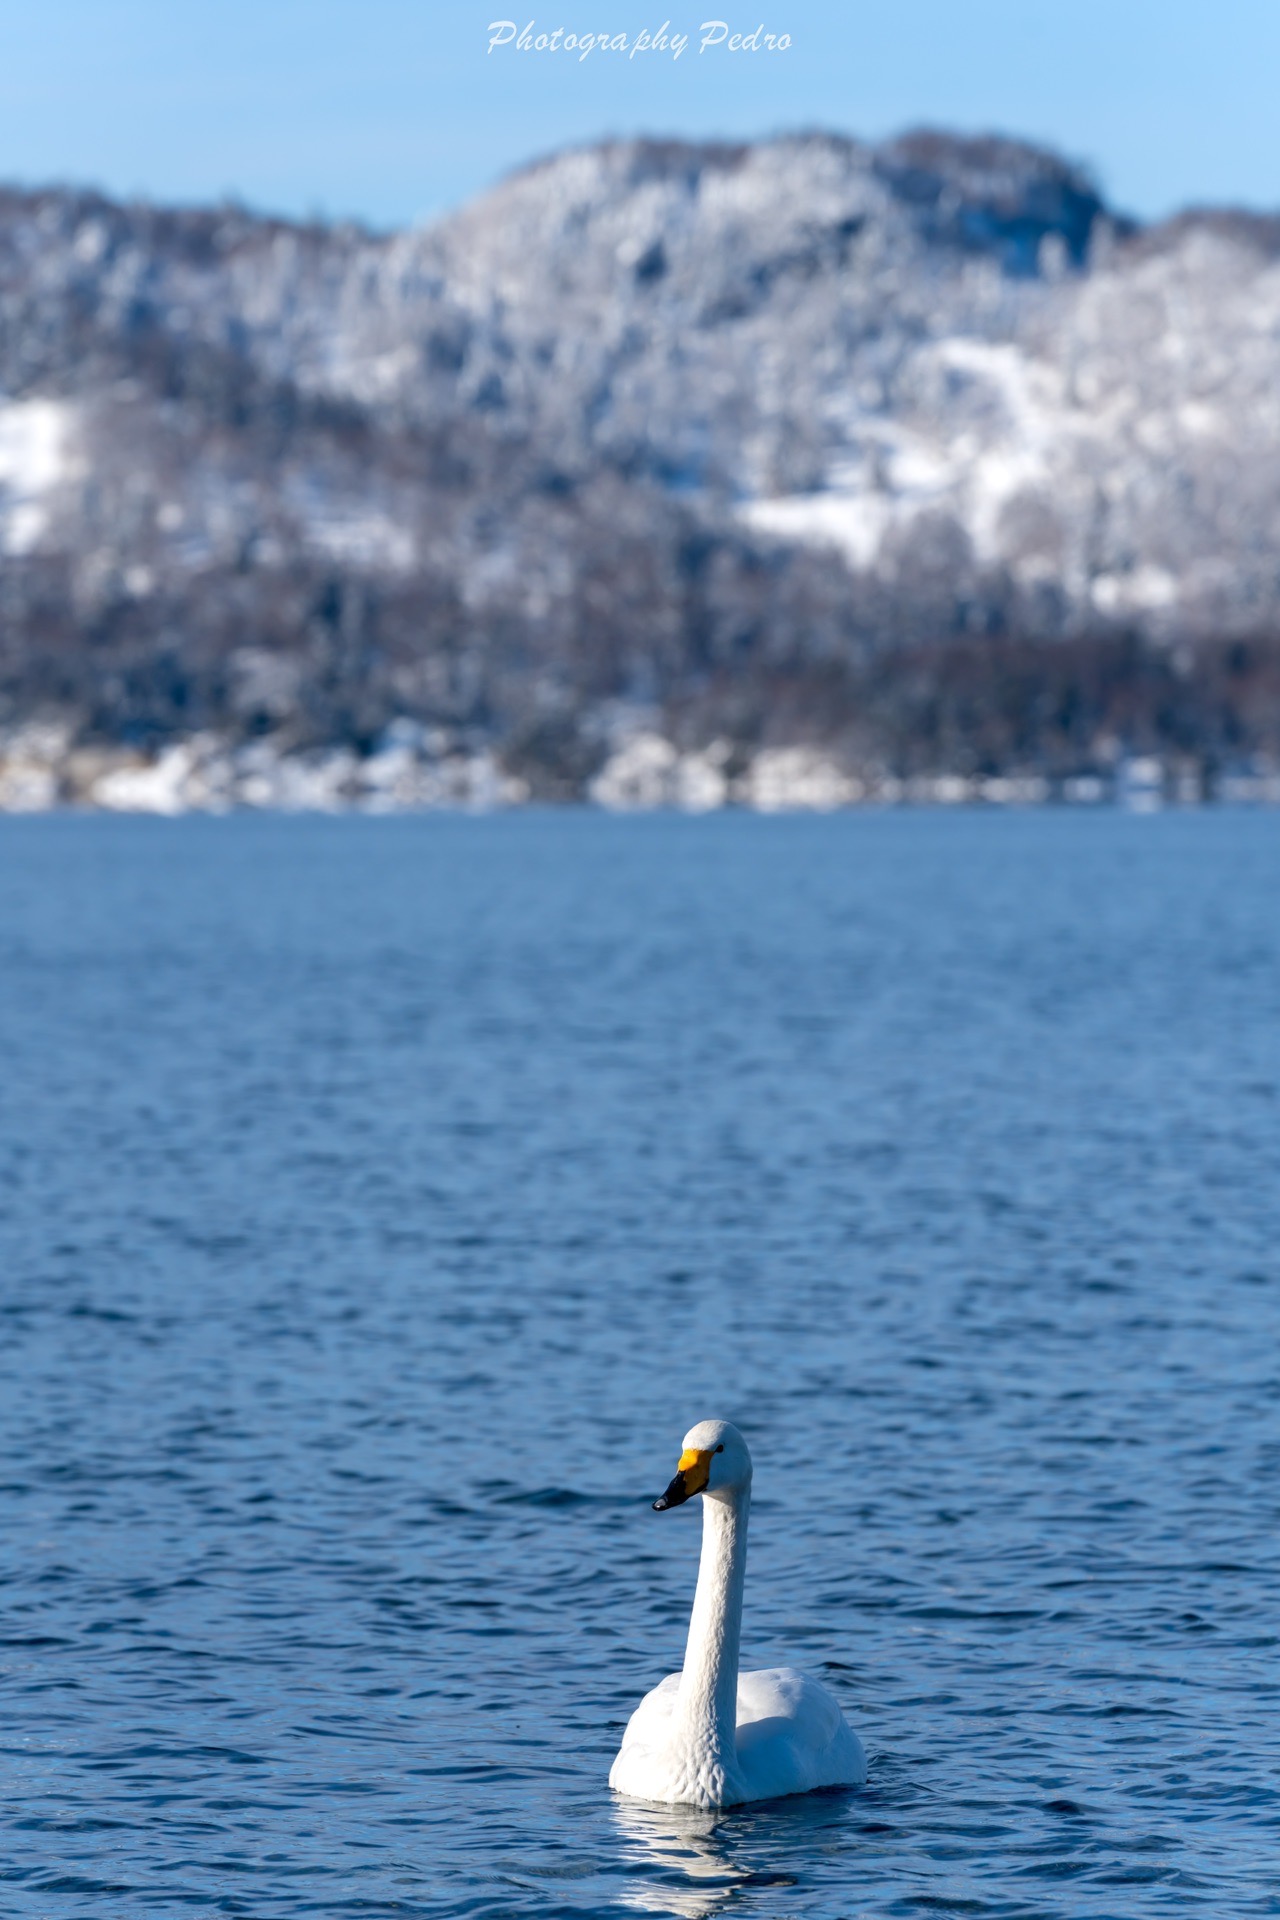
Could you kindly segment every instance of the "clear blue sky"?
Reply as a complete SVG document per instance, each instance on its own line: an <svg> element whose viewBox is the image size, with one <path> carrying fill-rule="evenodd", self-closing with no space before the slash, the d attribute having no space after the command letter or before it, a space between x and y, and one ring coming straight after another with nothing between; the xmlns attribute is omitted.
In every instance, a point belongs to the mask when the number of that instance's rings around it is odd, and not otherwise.
<svg viewBox="0 0 1280 1920"><path fill-rule="evenodd" d="M103 0L0 0L0 179L75 181L160 200L197 201L233 194L263 209L359 216L381 226L413 221L458 203L528 157L612 132L751 136L808 125L877 136L921 121L970 130L998 129L1046 141L1093 166L1115 204L1149 217L1197 200L1280 208L1280 0L748 0L670 1L670 14L644 0L575 0L518 8L506 0ZM576 33L654 31L665 18L695 39L683 58L487 52L488 22L506 16ZM700 22L712 17L792 35L791 50L771 56L695 51Z"/></svg>

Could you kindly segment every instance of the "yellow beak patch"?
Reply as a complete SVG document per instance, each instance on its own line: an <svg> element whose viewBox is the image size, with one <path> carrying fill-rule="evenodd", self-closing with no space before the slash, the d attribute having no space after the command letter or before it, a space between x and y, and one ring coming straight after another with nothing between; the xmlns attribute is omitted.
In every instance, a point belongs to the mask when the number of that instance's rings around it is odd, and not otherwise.
<svg viewBox="0 0 1280 1920"><path fill-rule="evenodd" d="M683 1477L687 1496L691 1497L704 1489L708 1481L713 1454L712 1450L687 1449L681 1453L676 1472Z"/></svg>

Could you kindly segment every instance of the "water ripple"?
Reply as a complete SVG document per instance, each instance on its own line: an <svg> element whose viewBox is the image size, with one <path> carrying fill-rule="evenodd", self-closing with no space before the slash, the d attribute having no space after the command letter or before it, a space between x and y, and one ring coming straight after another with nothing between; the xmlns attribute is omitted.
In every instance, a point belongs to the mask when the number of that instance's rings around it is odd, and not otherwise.
<svg viewBox="0 0 1280 1920"><path fill-rule="evenodd" d="M6 1915L474 1916L743 1915L745 1920L871 1920L933 1913L1017 1920L1280 1914L1280 1680L1274 1675L1280 1566L1280 1179L1280 848L1264 816L1090 817L1040 814L789 820L49 820L0 822L1 1563ZM697 1546L690 1515L648 1512L689 1420L710 1410L741 1420L758 1456L745 1651L825 1674L870 1748L867 1788L712 1815L618 1803L603 1783L629 1708L679 1658Z"/></svg>

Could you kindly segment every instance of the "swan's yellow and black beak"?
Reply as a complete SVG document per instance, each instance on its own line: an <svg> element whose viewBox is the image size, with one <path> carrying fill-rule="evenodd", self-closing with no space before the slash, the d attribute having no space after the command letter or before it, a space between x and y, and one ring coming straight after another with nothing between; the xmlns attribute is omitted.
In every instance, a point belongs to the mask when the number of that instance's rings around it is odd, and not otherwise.
<svg viewBox="0 0 1280 1920"><path fill-rule="evenodd" d="M713 1450L686 1449L681 1455L675 1475L663 1494L653 1502L653 1511L663 1511L681 1504L705 1489L708 1482Z"/></svg>

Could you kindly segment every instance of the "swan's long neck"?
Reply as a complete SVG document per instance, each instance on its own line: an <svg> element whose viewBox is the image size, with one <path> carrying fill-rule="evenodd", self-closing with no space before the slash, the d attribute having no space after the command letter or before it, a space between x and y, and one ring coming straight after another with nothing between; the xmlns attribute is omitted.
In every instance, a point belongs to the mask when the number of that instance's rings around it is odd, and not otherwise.
<svg viewBox="0 0 1280 1920"><path fill-rule="evenodd" d="M749 1487L725 1497L703 1496L703 1536L699 1573L676 1709L685 1732L710 1754L733 1764L736 1754L737 1694L741 1618L745 1573Z"/></svg>

